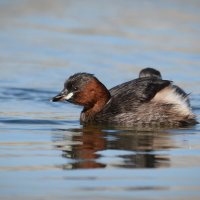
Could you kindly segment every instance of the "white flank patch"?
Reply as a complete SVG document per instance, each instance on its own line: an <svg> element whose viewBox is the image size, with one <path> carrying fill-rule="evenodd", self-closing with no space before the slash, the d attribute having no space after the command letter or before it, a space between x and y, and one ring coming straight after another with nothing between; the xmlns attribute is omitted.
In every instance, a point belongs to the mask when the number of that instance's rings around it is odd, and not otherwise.
<svg viewBox="0 0 200 200"><path fill-rule="evenodd" d="M177 93L176 90L169 86L158 92L152 100L152 101L165 103L170 104L171 104L175 105L176 111L183 115L193 115L190 107L187 102L187 96L186 98Z"/></svg>
<svg viewBox="0 0 200 200"><path fill-rule="evenodd" d="M66 100L68 100L73 96L73 92L71 92L63 98Z"/></svg>

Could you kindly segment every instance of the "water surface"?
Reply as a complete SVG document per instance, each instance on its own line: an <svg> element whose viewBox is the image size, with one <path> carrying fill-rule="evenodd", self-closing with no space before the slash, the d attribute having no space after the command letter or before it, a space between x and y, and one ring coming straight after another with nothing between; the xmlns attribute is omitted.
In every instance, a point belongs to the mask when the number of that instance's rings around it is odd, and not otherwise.
<svg viewBox="0 0 200 200"><path fill-rule="evenodd" d="M161 71L164 79L172 80L190 94L192 107L199 121L200 109L200 94L199 90L200 78L200 1L187 1L178 0L172 1L126 1L122 0L82 1L25 1L21 0L13 1L1 0L0 5L0 98L0 199L6 199L92 199L96 200L105 199L200 199L200 125L178 129L172 129L139 131L132 128L94 127L82 127L79 123L79 115L82 108L68 103L53 103L48 100L62 89L64 80L70 75L76 72L85 72L94 73L108 88L137 77L140 70L145 67L155 67Z"/></svg>

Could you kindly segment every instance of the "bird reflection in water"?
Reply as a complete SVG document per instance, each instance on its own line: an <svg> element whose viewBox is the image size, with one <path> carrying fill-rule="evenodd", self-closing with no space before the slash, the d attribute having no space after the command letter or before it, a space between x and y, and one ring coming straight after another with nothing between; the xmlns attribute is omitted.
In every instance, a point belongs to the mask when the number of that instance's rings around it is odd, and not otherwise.
<svg viewBox="0 0 200 200"><path fill-rule="evenodd" d="M132 130L108 130L96 127L84 127L81 129L71 129L63 130L55 135L54 136L54 141L62 140L62 142L67 144L67 149L65 144L61 145L55 145L57 149L62 150L62 156L72 161L62 165L62 169L78 169L101 168L109 167L134 168L149 168L170 167L170 162L169 157L166 152L172 148L176 148L175 144L171 138L170 134L164 131L146 131L140 132ZM108 157L106 152L110 152ZM59 134L63 136L58 137Z"/></svg>

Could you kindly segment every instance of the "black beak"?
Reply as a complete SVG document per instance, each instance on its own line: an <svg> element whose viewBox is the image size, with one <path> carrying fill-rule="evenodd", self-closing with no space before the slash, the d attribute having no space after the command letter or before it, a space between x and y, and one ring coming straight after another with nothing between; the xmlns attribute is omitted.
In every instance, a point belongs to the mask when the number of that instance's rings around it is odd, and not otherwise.
<svg viewBox="0 0 200 200"><path fill-rule="evenodd" d="M67 101L71 102L71 100L73 96L73 92L68 91L67 89L63 89L60 93L51 99L52 102L63 101Z"/></svg>
<svg viewBox="0 0 200 200"><path fill-rule="evenodd" d="M65 100L62 98L64 97L60 92L59 94L52 98L51 101L54 102Z"/></svg>
<svg viewBox="0 0 200 200"><path fill-rule="evenodd" d="M63 98L67 95L68 91L67 92L64 88L62 91L50 100L50 101L55 102L62 101L66 100Z"/></svg>

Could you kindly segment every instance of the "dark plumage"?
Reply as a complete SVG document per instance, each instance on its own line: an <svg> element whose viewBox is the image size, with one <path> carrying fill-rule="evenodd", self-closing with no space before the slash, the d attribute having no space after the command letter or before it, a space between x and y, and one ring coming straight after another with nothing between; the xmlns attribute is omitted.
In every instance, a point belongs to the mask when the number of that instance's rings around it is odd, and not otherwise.
<svg viewBox="0 0 200 200"><path fill-rule="evenodd" d="M157 70L153 68L146 68L142 69L139 73L139 78L148 77L156 78L161 79L162 79L162 75L161 75L160 71ZM174 88L175 92L182 96L182 97L186 99L186 101L188 104L189 106L190 104L190 102L188 96L190 95L188 94L182 89L178 86L173 84L172 87Z"/></svg>
<svg viewBox="0 0 200 200"><path fill-rule="evenodd" d="M170 81L159 79L155 77L149 77L139 78L119 85L113 88L109 92L106 88L98 79L91 74L85 73L78 73L68 78L70 79L65 82L63 91L51 100L54 101L66 100L72 103L80 105L84 107L80 117L81 122L85 124L89 123L121 125L126 126L132 126L140 124L147 124L151 125L153 124L169 126L179 126L187 124L195 124L196 122L195 117L190 108L185 102L181 95L175 93Z"/></svg>
<svg viewBox="0 0 200 200"><path fill-rule="evenodd" d="M142 69L139 73L139 78L148 77L152 77L160 79L162 79L162 77L160 71L157 70L153 68L146 68Z"/></svg>

